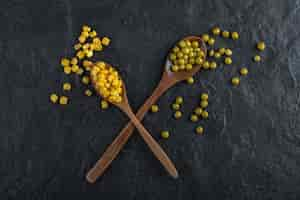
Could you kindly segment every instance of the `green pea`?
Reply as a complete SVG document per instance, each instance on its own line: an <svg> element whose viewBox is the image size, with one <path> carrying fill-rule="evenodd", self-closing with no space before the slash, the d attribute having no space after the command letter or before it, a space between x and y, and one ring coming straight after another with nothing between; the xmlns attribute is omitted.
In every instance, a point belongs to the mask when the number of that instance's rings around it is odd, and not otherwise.
<svg viewBox="0 0 300 200"><path fill-rule="evenodd" d="M190 120L193 122L197 122L198 120L198 116L193 114L190 116Z"/></svg>
<svg viewBox="0 0 300 200"><path fill-rule="evenodd" d="M182 112L181 111L177 111L174 113L174 117L177 119L181 118L182 116Z"/></svg>
<svg viewBox="0 0 300 200"><path fill-rule="evenodd" d="M181 104L183 103L183 97L179 96L177 96L175 102L180 105Z"/></svg>
<svg viewBox="0 0 300 200"><path fill-rule="evenodd" d="M176 61L176 55L172 53L171 55L170 53L170 60L174 61L175 59Z"/></svg>
<svg viewBox="0 0 300 200"><path fill-rule="evenodd" d="M203 110L201 109L203 108L197 107L194 111L195 114L199 116L200 116Z"/></svg>
<svg viewBox="0 0 300 200"><path fill-rule="evenodd" d="M186 42L182 40L182 41L179 42L179 46L182 48L186 47Z"/></svg>
<svg viewBox="0 0 300 200"><path fill-rule="evenodd" d="M182 52L178 52L177 54L177 58L182 58L183 57L183 53Z"/></svg>
<svg viewBox="0 0 300 200"><path fill-rule="evenodd" d="M179 110L180 109L180 105L177 103L173 103L172 105L172 109L175 110Z"/></svg>
<svg viewBox="0 0 300 200"><path fill-rule="evenodd" d="M182 51L183 54L189 54L190 51L189 48L183 48Z"/></svg>
<svg viewBox="0 0 300 200"><path fill-rule="evenodd" d="M179 50L179 47L176 46L171 50L175 53L179 52L180 48Z"/></svg>
<svg viewBox="0 0 300 200"><path fill-rule="evenodd" d="M184 59L179 59L178 62L179 65L184 65L185 63Z"/></svg>
<svg viewBox="0 0 300 200"><path fill-rule="evenodd" d="M199 47L199 42L197 41L193 41L192 43L192 47L195 48Z"/></svg>

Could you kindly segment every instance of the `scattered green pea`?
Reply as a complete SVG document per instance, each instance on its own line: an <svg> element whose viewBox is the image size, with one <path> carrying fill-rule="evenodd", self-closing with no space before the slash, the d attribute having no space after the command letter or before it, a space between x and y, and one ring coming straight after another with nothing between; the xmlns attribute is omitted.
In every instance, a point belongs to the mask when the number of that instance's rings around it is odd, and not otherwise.
<svg viewBox="0 0 300 200"><path fill-rule="evenodd" d="M210 96L206 93L202 93L201 96L201 100L207 101L209 97Z"/></svg>
<svg viewBox="0 0 300 200"><path fill-rule="evenodd" d="M214 27L212 30L213 35L220 35L221 30L220 29L219 27Z"/></svg>
<svg viewBox="0 0 300 200"><path fill-rule="evenodd" d="M201 108L206 108L208 105L208 101L206 100L202 100L200 103Z"/></svg>
<svg viewBox="0 0 300 200"><path fill-rule="evenodd" d="M211 57L214 56L214 50L212 48L209 52L209 56Z"/></svg>
<svg viewBox="0 0 300 200"><path fill-rule="evenodd" d="M206 110L203 110L202 114L201 112L201 115L203 119L207 119L209 115L209 114Z"/></svg>
<svg viewBox="0 0 300 200"><path fill-rule="evenodd" d="M231 79L231 83L235 86L236 86L240 84L240 79L238 77L234 77Z"/></svg>
<svg viewBox="0 0 300 200"><path fill-rule="evenodd" d="M230 34L229 31L224 30L223 32L222 30L222 36L225 38L229 38Z"/></svg>
<svg viewBox="0 0 300 200"><path fill-rule="evenodd" d="M202 111L203 111L201 107L197 107L194 111L195 114L199 116L201 115Z"/></svg>
<svg viewBox="0 0 300 200"><path fill-rule="evenodd" d="M248 69L244 67L240 69L240 74L244 76L246 76L248 73Z"/></svg>
<svg viewBox="0 0 300 200"><path fill-rule="evenodd" d="M219 49L219 52L222 56L225 52L225 48L223 47Z"/></svg>
<svg viewBox="0 0 300 200"><path fill-rule="evenodd" d="M196 126L196 133L202 135L204 132L204 128L202 126L198 126L197 128Z"/></svg>
<svg viewBox="0 0 300 200"><path fill-rule="evenodd" d="M190 77L186 80L188 84L193 84L194 82L194 78L192 77Z"/></svg>
<svg viewBox="0 0 300 200"><path fill-rule="evenodd" d="M216 69L217 67L217 63L214 61L213 60L210 64L210 69Z"/></svg>
<svg viewBox="0 0 300 200"><path fill-rule="evenodd" d="M206 42L211 46L214 45L215 41L215 39L213 38L208 38L210 39Z"/></svg>
<svg viewBox="0 0 300 200"><path fill-rule="evenodd" d="M211 64L207 61L206 60L203 64L203 68L205 69L209 69L210 65Z"/></svg>
<svg viewBox="0 0 300 200"><path fill-rule="evenodd" d="M225 50L225 55L230 56L232 55L232 50L228 48Z"/></svg>
<svg viewBox="0 0 300 200"><path fill-rule="evenodd" d="M179 110L180 109L180 105L177 103L173 103L172 105L172 109L175 110Z"/></svg>
<svg viewBox="0 0 300 200"><path fill-rule="evenodd" d="M208 42L210 38L208 34L204 34L202 35L202 39L204 42Z"/></svg>
<svg viewBox="0 0 300 200"><path fill-rule="evenodd" d="M193 122L197 122L198 120L198 116L194 114L193 113L190 117L190 120Z"/></svg>
<svg viewBox="0 0 300 200"><path fill-rule="evenodd" d="M239 39L239 34L236 32L232 32L231 35L232 39L235 40Z"/></svg>
<svg viewBox="0 0 300 200"><path fill-rule="evenodd" d="M217 52L214 54L214 56L217 60L218 59L221 57L221 53Z"/></svg>
<svg viewBox="0 0 300 200"><path fill-rule="evenodd" d="M175 119L178 119L182 117L182 112L180 111L176 111L174 114Z"/></svg>
<svg viewBox="0 0 300 200"><path fill-rule="evenodd" d="M170 134L169 135L169 131L162 131L161 133L161 137L164 139L168 139Z"/></svg>
<svg viewBox="0 0 300 200"><path fill-rule="evenodd" d="M232 64L232 60L231 57L226 57L225 56L224 63L228 65Z"/></svg>
<svg viewBox="0 0 300 200"><path fill-rule="evenodd" d="M261 61L261 57L259 55L255 55L253 59L254 59L255 62L260 62Z"/></svg>
<svg viewBox="0 0 300 200"><path fill-rule="evenodd" d="M265 48L265 43L261 41L259 42L258 42L256 46L258 50L263 51Z"/></svg>

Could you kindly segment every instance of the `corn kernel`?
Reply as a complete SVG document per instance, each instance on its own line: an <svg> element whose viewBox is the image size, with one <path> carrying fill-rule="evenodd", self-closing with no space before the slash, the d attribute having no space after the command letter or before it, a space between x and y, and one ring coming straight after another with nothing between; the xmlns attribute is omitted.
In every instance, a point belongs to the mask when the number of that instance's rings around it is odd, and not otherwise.
<svg viewBox="0 0 300 200"><path fill-rule="evenodd" d="M64 83L63 86L63 90L68 91L72 90L71 89L71 84L69 83Z"/></svg>
<svg viewBox="0 0 300 200"><path fill-rule="evenodd" d="M65 68L64 66L64 73L66 74L70 74L71 72L71 67L70 66L66 66Z"/></svg>
<svg viewBox="0 0 300 200"><path fill-rule="evenodd" d="M59 104L64 105L68 104L68 97L64 96L61 96L59 100Z"/></svg>
<svg viewBox="0 0 300 200"><path fill-rule="evenodd" d="M90 50L86 52L86 56L89 58L93 56L93 51Z"/></svg>
<svg viewBox="0 0 300 200"><path fill-rule="evenodd" d="M72 58L70 63L73 65L79 64L78 63L78 59L75 57Z"/></svg>
<svg viewBox="0 0 300 200"><path fill-rule="evenodd" d="M81 36L85 37L85 38L89 37L89 32L85 31L83 31L82 33L81 31Z"/></svg>
<svg viewBox="0 0 300 200"><path fill-rule="evenodd" d="M92 40L94 44L101 44L101 41L99 37L94 37L96 38L92 38L94 39Z"/></svg>
<svg viewBox="0 0 300 200"><path fill-rule="evenodd" d="M86 40L86 36L85 38L82 34L81 36L79 36L78 40L80 43L84 43Z"/></svg>
<svg viewBox="0 0 300 200"><path fill-rule="evenodd" d="M82 79L82 83L87 85L88 83L89 85L90 80L88 76L83 76Z"/></svg>
<svg viewBox="0 0 300 200"><path fill-rule="evenodd" d="M72 65L71 70L73 70L71 71L75 73L79 70L79 66L77 65Z"/></svg>
<svg viewBox="0 0 300 200"><path fill-rule="evenodd" d="M101 42L104 46L108 46L110 43L110 39L107 37L103 37Z"/></svg>
<svg viewBox="0 0 300 200"><path fill-rule="evenodd" d="M69 59L65 58L62 58L61 61L61 66L66 67L67 65L68 67L70 63Z"/></svg>
<svg viewBox="0 0 300 200"><path fill-rule="evenodd" d="M82 46L79 42L78 44L75 44L74 47L75 50L79 50Z"/></svg>
<svg viewBox="0 0 300 200"><path fill-rule="evenodd" d="M83 59L85 57L85 53L82 51L78 51L76 55L79 59Z"/></svg>
<svg viewBox="0 0 300 200"><path fill-rule="evenodd" d="M86 89L84 93L86 96L91 96L92 95L92 91L88 89Z"/></svg>
<svg viewBox="0 0 300 200"><path fill-rule="evenodd" d="M103 49L103 47L101 43L97 44L93 44L94 48L92 48L96 51L102 51Z"/></svg>
<svg viewBox="0 0 300 200"><path fill-rule="evenodd" d="M109 106L108 102L104 100L101 100L101 108L103 109L107 109Z"/></svg>
<svg viewBox="0 0 300 200"><path fill-rule="evenodd" d="M91 31L91 28L89 26L85 25L82 26L82 31L86 31L87 32Z"/></svg>
<svg viewBox="0 0 300 200"><path fill-rule="evenodd" d="M84 70L81 68L79 68L76 73L76 74L81 75L83 74Z"/></svg>
<svg viewBox="0 0 300 200"><path fill-rule="evenodd" d="M82 49L85 50L89 49L90 45L89 43L84 43L86 44L82 45Z"/></svg>
<svg viewBox="0 0 300 200"><path fill-rule="evenodd" d="M54 94L54 93L50 95L50 101L53 103L57 103L58 98L57 94Z"/></svg>
<svg viewBox="0 0 300 200"><path fill-rule="evenodd" d="M90 32L89 35L92 39L93 38L97 36L97 32L94 30Z"/></svg>

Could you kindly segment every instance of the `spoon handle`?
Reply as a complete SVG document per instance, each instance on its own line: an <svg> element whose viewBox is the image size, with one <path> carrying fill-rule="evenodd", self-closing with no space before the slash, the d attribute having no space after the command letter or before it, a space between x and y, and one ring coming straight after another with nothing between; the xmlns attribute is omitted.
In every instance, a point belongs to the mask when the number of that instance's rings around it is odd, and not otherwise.
<svg viewBox="0 0 300 200"><path fill-rule="evenodd" d="M135 127L134 126L132 122L128 122L128 123L105 151L101 157L89 171L86 176L87 181L91 183L94 183L97 179L97 178L101 176L110 164L117 156L132 134ZM151 95L140 108L137 113L136 116L137 119L142 120L147 112L150 108L157 100L172 84L166 77L164 75L162 79Z"/></svg>
<svg viewBox="0 0 300 200"><path fill-rule="evenodd" d="M170 159L161 147L153 138L150 134L144 127L136 117L132 111L130 107L128 107L122 110L128 115L128 116L131 120L131 121L135 126L138 130L140 134L148 146L154 154L159 161L161 162L164 167L173 178L177 178L178 177L178 173L174 165Z"/></svg>

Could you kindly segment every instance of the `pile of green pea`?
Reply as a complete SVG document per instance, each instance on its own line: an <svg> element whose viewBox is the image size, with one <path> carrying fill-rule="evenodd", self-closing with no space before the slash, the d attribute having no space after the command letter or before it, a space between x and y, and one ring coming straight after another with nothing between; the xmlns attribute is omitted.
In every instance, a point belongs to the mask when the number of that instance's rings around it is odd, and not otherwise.
<svg viewBox="0 0 300 200"><path fill-rule="evenodd" d="M205 53L200 47L200 45L198 41L181 40L172 50L169 56L170 61L172 62L171 71L175 72L187 70L186 71L192 70L194 65L201 65L204 61L205 57Z"/></svg>
<svg viewBox="0 0 300 200"><path fill-rule="evenodd" d="M231 39L236 42L240 37L238 32L234 31L230 32L226 30L222 30L218 27L211 28L211 34L203 34L201 37L203 41L207 44L207 59L205 59L205 53L199 46L200 44L196 41L181 40L172 50L169 54L169 58L172 63L171 70L173 72L187 71L193 69L193 65L200 65L202 69L209 70L213 70L217 69L218 65L218 60L222 60L225 65L232 65L233 61L232 57L233 53L232 49L223 47L219 48L213 48L216 41L216 37L221 37L224 39ZM208 119L209 114L207 110L208 104L208 93L201 93L201 100L199 106L196 107L190 117L191 122L197 122L201 119ZM178 96L172 104L172 108L174 111L173 117L177 120L182 118L183 114L181 109L183 102L183 97ZM230 81L233 86L238 86L240 83L240 77L248 75L248 68L244 66L239 68L238 73L240 76L237 75L232 77ZM265 50L266 46L263 41L256 42L256 50L261 52ZM195 132L200 135L204 134L204 127L200 125L195 128ZM261 55L257 54L253 56L253 62L260 62L262 59ZM170 134L166 129L161 132L161 137L167 139ZM190 77L186 80L188 84L194 84L195 82L194 77Z"/></svg>

